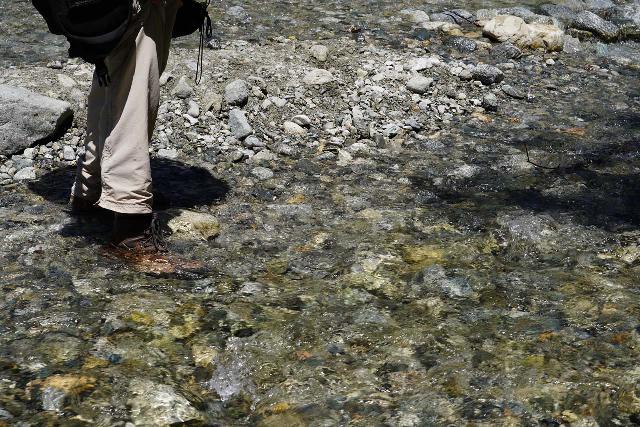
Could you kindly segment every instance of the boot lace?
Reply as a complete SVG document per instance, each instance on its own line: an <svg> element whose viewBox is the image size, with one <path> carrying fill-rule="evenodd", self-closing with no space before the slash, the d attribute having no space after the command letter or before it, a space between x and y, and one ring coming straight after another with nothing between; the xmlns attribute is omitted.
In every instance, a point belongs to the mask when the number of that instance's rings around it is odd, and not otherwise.
<svg viewBox="0 0 640 427"><path fill-rule="evenodd" d="M155 214L154 214L152 218L151 223L148 229L144 233L145 239L145 243L151 244L157 250L161 252L167 252L167 247L164 238L164 233L161 226L160 222Z"/></svg>

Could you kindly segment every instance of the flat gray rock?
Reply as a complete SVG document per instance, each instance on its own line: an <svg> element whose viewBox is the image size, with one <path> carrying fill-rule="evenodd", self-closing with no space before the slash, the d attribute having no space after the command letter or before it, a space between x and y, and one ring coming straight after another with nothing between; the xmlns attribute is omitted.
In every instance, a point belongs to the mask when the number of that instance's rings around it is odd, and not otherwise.
<svg viewBox="0 0 640 427"><path fill-rule="evenodd" d="M584 11L579 13L571 24L571 27L581 30L589 31L605 41L613 41L619 36L619 28L614 24L601 18L597 15L589 11Z"/></svg>
<svg viewBox="0 0 640 427"><path fill-rule="evenodd" d="M73 116L73 111L69 103L37 94L22 88L4 85L0 85L0 154L9 155L20 153L33 144L50 137L61 131L63 127Z"/></svg>
<svg viewBox="0 0 640 427"><path fill-rule="evenodd" d="M434 81L432 78L427 77L420 75L415 75L406 83L407 87L410 91L418 94L422 94L428 91Z"/></svg>
<svg viewBox="0 0 640 427"><path fill-rule="evenodd" d="M229 125L232 135L237 139L241 140L250 135L253 131L246 117L245 113L241 110L237 109L232 109L229 114Z"/></svg>
<svg viewBox="0 0 640 427"><path fill-rule="evenodd" d="M238 79L231 82L225 88L225 92L224 96L226 101L228 105L235 106L244 106L248 102L249 94L249 88L247 82L243 80Z"/></svg>

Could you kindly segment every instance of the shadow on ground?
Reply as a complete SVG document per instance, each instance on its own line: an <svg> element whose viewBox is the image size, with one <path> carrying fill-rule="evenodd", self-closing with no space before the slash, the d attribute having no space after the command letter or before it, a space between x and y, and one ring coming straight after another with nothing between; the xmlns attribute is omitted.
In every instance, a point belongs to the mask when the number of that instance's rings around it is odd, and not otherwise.
<svg viewBox="0 0 640 427"><path fill-rule="evenodd" d="M206 169L167 159L152 159L151 163L154 186L154 209L159 210L171 208L192 208L217 203L223 200L229 191L229 187L227 183L215 177ZM68 167L54 170L44 175L38 180L30 183L28 188L48 201L61 205L66 205L69 199L70 191L75 175L75 167Z"/></svg>
<svg viewBox="0 0 640 427"><path fill-rule="evenodd" d="M152 159L151 163L154 186L154 210L159 211L174 208L186 209L212 205L221 202L226 196L230 189L226 182L216 178L206 169L167 159ZM29 183L30 190L52 203L63 206L68 203L70 192L75 176L75 168L71 166L54 170L44 175L38 180ZM73 221L66 224L61 231L61 235L68 237L84 237L88 244L92 244L105 241L110 233L112 221L112 213L106 210L103 215L88 217L78 217Z"/></svg>
<svg viewBox="0 0 640 427"><path fill-rule="evenodd" d="M487 163L478 174L469 179L454 180L447 185L436 187L425 176L413 176L412 181L416 189L432 191L441 199L451 203L472 202L475 207L491 216L498 210L510 206L517 207L539 213L570 215L576 223L587 226L593 226L610 231L637 230L640 226L640 174L625 171L635 171L640 165L640 145L635 140L587 145L586 141L578 148L573 147L574 155L564 155L567 165L555 168L537 168L524 173L502 172L492 169ZM550 146L550 138L526 141L532 146Z"/></svg>

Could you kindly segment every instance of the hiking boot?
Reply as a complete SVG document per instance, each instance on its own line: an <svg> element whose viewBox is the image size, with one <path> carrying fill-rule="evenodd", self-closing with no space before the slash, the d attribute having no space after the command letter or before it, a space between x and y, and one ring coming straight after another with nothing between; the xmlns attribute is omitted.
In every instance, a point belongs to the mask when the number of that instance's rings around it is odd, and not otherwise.
<svg viewBox="0 0 640 427"><path fill-rule="evenodd" d="M103 253L110 258L116 258L127 263L138 271L155 275L176 274L185 277L196 277L204 271L202 262L186 260L169 253L164 242L163 235L158 218L155 214L138 215L128 214L116 214L111 242Z"/></svg>
<svg viewBox="0 0 640 427"><path fill-rule="evenodd" d="M114 223L111 241L109 245L112 249L139 254L155 254L167 251L164 243L162 231L156 214L124 214L116 213Z"/></svg>

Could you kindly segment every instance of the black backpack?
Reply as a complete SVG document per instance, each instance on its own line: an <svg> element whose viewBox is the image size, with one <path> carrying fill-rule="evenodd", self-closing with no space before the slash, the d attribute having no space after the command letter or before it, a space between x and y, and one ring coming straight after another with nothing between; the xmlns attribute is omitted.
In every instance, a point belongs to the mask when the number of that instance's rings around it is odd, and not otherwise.
<svg viewBox="0 0 640 427"><path fill-rule="evenodd" d="M129 0L32 0L33 4L46 21L50 31L55 34L64 35L70 44L69 55L72 58L78 57L90 63L95 64L99 83L102 87L109 84L109 77L104 61L107 56L120 42L131 21L133 2Z"/></svg>
<svg viewBox="0 0 640 427"><path fill-rule="evenodd" d="M119 44L129 25L132 18L133 1L129 0L32 0L33 4L46 21L50 31L54 34L64 35L70 44L69 53L70 58L78 57L90 63L95 64L99 84L106 87L109 83L109 77L107 68L104 61L111 51ZM198 69L196 73L196 82L200 82L204 42L212 36L211 21L207 11L211 0L201 3L195 0L183 0L183 5L179 10L173 30L173 37L180 37L191 34L199 29L201 33L198 60Z"/></svg>

